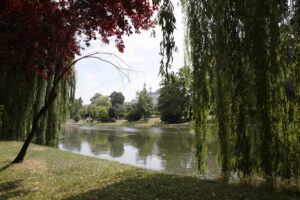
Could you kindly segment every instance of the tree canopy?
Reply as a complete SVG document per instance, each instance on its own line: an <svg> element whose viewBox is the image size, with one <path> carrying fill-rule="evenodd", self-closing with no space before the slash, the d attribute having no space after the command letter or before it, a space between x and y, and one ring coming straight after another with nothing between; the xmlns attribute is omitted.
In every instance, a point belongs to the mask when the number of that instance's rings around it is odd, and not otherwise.
<svg viewBox="0 0 300 200"><path fill-rule="evenodd" d="M220 141L220 162L224 179L229 179L231 173L237 172L240 178L250 178L255 174L263 175L268 182L273 184L278 177L289 181L295 179L299 176L299 146L296 139L299 135L299 97L300 81L299 52L299 27L300 17L299 13L300 5L299 1L284 1L266 0L238 1L182 0L184 11L186 27L186 48L187 64L191 66L192 72L193 107L193 116L195 120L196 135L195 140L196 154L199 172L204 172L206 165L206 118L209 111L215 111L218 128L218 137ZM295 93L295 97L291 98L286 95L284 85L288 79Z"/></svg>
<svg viewBox="0 0 300 200"><path fill-rule="evenodd" d="M112 106L116 106L118 104L123 105L125 98L123 94L121 93L123 92L118 92L114 91L114 93L113 91L109 97L110 97L110 100L112 104Z"/></svg>
<svg viewBox="0 0 300 200"><path fill-rule="evenodd" d="M182 117L187 117L187 116L189 112L191 95L188 87L186 87L186 79L182 68L177 74L173 74L170 82L166 81L162 81L161 86L162 84L162 87L160 91L160 95L158 99L158 110L161 114L161 120L164 121L171 123L177 123L182 121Z"/></svg>
<svg viewBox="0 0 300 200"><path fill-rule="evenodd" d="M140 112L144 119L145 121L148 118L153 110L153 106L152 99L148 94L145 83L142 91L137 93L138 99L138 101L136 105L137 110Z"/></svg>
<svg viewBox="0 0 300 200"><path fill-rule="evenodd" d="M107 96L103 96L99 93L97 93L90 99L91 103L91 104L95 104L99 106L109 107L113 104L110 101L109 97Z"/></svg>
<svg viewBox="0 0 300 200"><path fill-rule="evenodd" d="M106 0L102 1L86 0L62 0L58 1L52 0L39 1L35 0L9 0L1 3L0 14L0 37L1 35L0 52L1 68L5 67L22 73L28 76L37 75L47 79L57 71L71 70L71 68L66 69L76 54L80 55L80 50L84 48L80 44L80 39L88 46L92 39L101 39L103 43L108 44L111 37L115 37L116 46L122 53L124 50L124 43L122 37L134 33L139 33L141 29L146 30L152 27L154 23L151 18L156 7L150 5L149 0L121 1L114 1ZM20 35L22 35L22 42L20 42Z"/></svg>
<svg viewBox="0 0 300 200"><path fill-rule="evenodd" d="M74 61L75 55L80 55L80 51L85 47L79 46L84 42L88 47L90 41L98 38L105 44L109 43L111 38L115 39L116 46L120 52L124 51L124 43L122 37L134 33L138 33L142 30L147 30L155 25L154 21L151 18L157 7L150 4L150 0L118 1L114 1L106 0L102 1L86 0L45 0L41 1L35 0L9 0L1 2L0 11L0 70L1 74L5 72L12 73L20 73L26 76L29 80L35 76L39 76L49 81L52 80L52 86L43 105L33 118L32 122L31 129L19 154L13 162L22 162L26 153L29 144L37 130L38 123L41 118L52 105L58 94L57 88L62 78L72 74L72 65L78 61L88 57L97 59L96 54L90 54ZM20 42L20 36L22 36L22 42Z"/></svg>
<svg viewBox="0 0 300 200"><path fill-rule="evenodd" d="M206 128L207 114L211 112L215 113L217 122L220 153L219 159L222 171L222 177L227 181L232 173L237 173L240 178L251 179L254 174L262 175L268 183L274 184L278 178L288 181L298 180L300 157L297 139L299 135L300 109L300 66L299 62L300 54L299 44L300 38L300 2L296 0L277 1L273 0L232 1L200 0L181 0L186 28L185 33L185 64L191 67L192 75L193 109L193 117L195 121L195 146L198 170L203 173L206 167ZM175 24L176 20L173 12L174 8L171 0L156 0L162 2L158 17L163 33L160 52L163 57L161 63L161 73L167 81L170 81L169 70L172 60L172 54L176 49L174 38Z"/></svg>

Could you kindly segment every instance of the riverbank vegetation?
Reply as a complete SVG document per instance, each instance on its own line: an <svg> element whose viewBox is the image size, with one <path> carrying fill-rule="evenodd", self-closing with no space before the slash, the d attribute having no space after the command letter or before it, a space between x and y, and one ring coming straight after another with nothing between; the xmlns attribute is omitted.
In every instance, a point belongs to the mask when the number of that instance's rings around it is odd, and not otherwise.
<svg viewBox="0 0 300 200"><path fill-rule="evenodd" d="M164 123L159 117L155 117L153 118L149 118L146 120L141 119L141 120L131 122L125 119L121 119L117 120L114 122L105 122L105 123L94 121L92 122L84 120L80 120L79 122L70 122L66 123L66 126L128 126L147 127L155 126L166 127L181 127L179 126L189 127L193 126L193 122L177 123Z"/></svg>
<svg viewBox="0 0 300 200"><path fill-rule="evenodd" d="M54 79L47 81L40 77L34 77L30 82L23 75L13 75L7 71L1 74L2 78L0 80L0 105L2 105L2 115L0 117L0 140L14 140L23 141L29 133L31 128L33 118L45 104L47 100L47 96L49 93L54 82ZM52 146L58 146L58 139L62 124L68 121L69 115L68 109L72 106L75 94L76 81L75 78L75 71L67 78L63 78L61 82L58 84L57 89L58 95L53 104L45 114L41 118L37 125L36 130L37 133L33 139L33 142L38 144Z"/></svg>
<svg viewBox="0 0 300 200"><path fill-rule="evenodd" d="M299 194L292 191L284 191L278 192L266 190L263 186L247 186L243 185L222 183L218 181L201 180L195 177L183 176L144 169L101 159L88 157L58 150L58 149L35 145L31 145L26 160L22 163L13 165L9 168L0 171L0 199L89 199L178 199L182 200L199 199L243 199L260 200L264 199L285 200L295 200L299 198ZM22 144L18 142L0 142L0 168L10 163L13 158Z"/></svg>
<svg viewBox="0 0 300 200"><path fill-rule="evenodd" d="M124 105L124 95L120 92L112 92L109 98L97 93L90 99L91 103L88 105L84 105L81 98L75 100L75 106L70 108L73 109L69 112L72 113L70 117L76 122L77 122L81 119L91 122L97 121L98 122L108 122L112 123L116 121L116 119L125 119L130 122L135 122L139 121L143 118L145 122L152 117L159 116L161 120L161 123L182 123L191 121L192 117L192 107L191 96L190 79L186 78L185 74L191 72L185 72L184 70L189 68L182 68L179 73L172 74L172 82L166 82L162 81L161 85L162 87L158 91L158 95L157 99L152 99L151 95L152 93L148 91L145 84L140 92L137 92L136 97L133 101Z"/></svg>
<svg viewBox="0 0 300 200"><path fill-rule="evenodd" d="M300 2L295 0L289 1L262 0L238 1L184 0L183 4L186 27L186 65L191 67L192 74L193 110L196 131L196 156L198 160L198 170L204 173L206 166L206 117L209 112L215 113L217 121L220 152L220 163L224 180L230 180L232 174L237 173L241 179L250 179L257 175L263 177L270 185L274 185L278 181L289 183L299 181L300 153L299 149L300 121L300 66L299 60L300 50L299 46L300 36ZM167 32L166 37L172 39L172 13L172 1L167 1L163 16L170 25L161 27ZM172 41L168 43L162 43L162 49L171 52L174 48ZM292 89L294 95L289 95L286 89L288 80ZM168 65L164 65L164 70L167 74ZM166 54L166 58L173 55Z"/></svg>

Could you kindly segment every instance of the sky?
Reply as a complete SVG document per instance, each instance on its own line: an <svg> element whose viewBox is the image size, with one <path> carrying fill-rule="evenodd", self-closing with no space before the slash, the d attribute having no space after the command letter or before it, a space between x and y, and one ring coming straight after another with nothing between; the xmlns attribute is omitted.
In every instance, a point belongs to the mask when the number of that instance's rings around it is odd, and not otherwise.
<svg viewBox="0 0 300 200"><path fill-rule="evenodd" d="M118 66L130 69L130 71L125 71L126 76L120 74L116 68L110 64L93 59L86 59L79 62L75 65L75 67L77 74L77 81L75 97L77 98L82 97L84 104L90 104L90 98L96 93L101 93L102 95L109 96L113 91L122 92L125 97L125 102L130 101L136 97L136 92L142 90L142 89L145 82L148 92L151 86L151 92L153 92L160 88L161 77L159 76L159 72L161 56L159 55L160 45L162 34L158 25L155 29L156 34L155 38L151 36L151 31L144 31L140 34L135 34L124 37L125 49L124 53L119 53L113 40L109 45L103 45L100 40L93 41L90 47L81 53L82 56L92 52L105 52L112 53L118 57L104 55L100 55L100 57L113 63ZM173 54L173 61L172 70L176 71L179 68L183 67L184 54L183 50L184 38L184 26L182 20L181 8L178 7L176 1L174 1L176 22L175 40L179 52Z"/></svg>

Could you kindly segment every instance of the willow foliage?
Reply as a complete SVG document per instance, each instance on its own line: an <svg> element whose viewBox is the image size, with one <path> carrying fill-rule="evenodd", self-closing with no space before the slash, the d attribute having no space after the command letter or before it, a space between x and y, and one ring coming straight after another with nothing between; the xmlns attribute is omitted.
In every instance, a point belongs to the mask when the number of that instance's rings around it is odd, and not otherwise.
<svg viewBox="0 0 300 200"><path fill-rule="evenodd" d="M0 103L3 107L2 124L0 124L0 139L9 140L24 140L29 132L31 127L32 119L45 103L46 97L50 91L53 81L54 80L47 81L39 77L36 77L32 80L26 80L23 76L7 73L2 77L0 84ZM57 146L58 142L58 136L61 124L68 118L68 107L74 98L75 84L75 72L73 75L62 80L58 87L58 96L51 108L42 118L39 122L35 143L44 145Z"/></svg>
<svg viewBox="0 0 300 200"><path fill-rule="evenodd" d="M216 114L220 149L220 162L224 179L228 179L232 173L238 173L241 178L250 178L255 174L263 175L268 182L274 183L278 177L286 180L299 179L299 134L300 130L299 111L299 78L300 74L299 57L300 36L299 30L299 1L254 0L250 1L244 0L229 1L205 0L182 0L186 19L187 32L186 36L188 41L187 50L193 72L194 116L196 127L196 156L198 160L198 169L203 172L205 165L205 154L206 117L209 110ZM291 80L295 95L294 99L287 98L286 91L283 84L287 80Z"/></svg>

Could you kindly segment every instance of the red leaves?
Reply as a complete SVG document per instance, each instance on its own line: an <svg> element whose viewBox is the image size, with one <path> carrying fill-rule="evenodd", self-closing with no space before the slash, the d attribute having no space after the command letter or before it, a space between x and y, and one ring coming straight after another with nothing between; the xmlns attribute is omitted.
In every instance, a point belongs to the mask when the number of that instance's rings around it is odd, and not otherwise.
<svg viewBox="0 0 300 200"><path fill-rule="evenodd" d="M116 36L116 47L123 53L125 46L122 38L124 34L129 35L142 29L146 30L155 25L151 18L156 7L150 6L149 0L58 0L7 0L0 9L0 65L7 66L12 70L24 73L28 76L37 75L47 79L55 73L55 66L59 66L62 69L69 64L76 54L79 54L82 47L79 46L78 36L84 35L86 45L89 45L90 40L95 39L98 32L103 42L109 44L109 37Z"/></svg>

